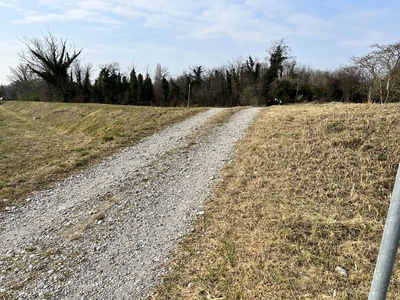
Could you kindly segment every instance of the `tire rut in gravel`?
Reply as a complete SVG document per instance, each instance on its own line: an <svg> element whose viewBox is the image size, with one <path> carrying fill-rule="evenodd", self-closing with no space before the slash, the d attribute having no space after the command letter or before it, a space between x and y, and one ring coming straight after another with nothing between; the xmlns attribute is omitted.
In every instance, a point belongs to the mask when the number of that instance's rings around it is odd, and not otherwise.
<svg viewBox="0 0 400 300"><path fill-rule="evenodd" d="M26 206L2 213L0 217L0 236L2 243L0 251L0 298L39 299L51 298L66 299L145 299L154 285L159 282L164 271L161 267L181 237L189 231L192 223L219 177L223 164L227 162L235 144L241 137L260 108L246 108L237 112L226 122L217 126L204 126L207 122L225 109L211 109L170 127L115 155L93 168L57 184L53 188L35 195L28 199Z"/></svg>

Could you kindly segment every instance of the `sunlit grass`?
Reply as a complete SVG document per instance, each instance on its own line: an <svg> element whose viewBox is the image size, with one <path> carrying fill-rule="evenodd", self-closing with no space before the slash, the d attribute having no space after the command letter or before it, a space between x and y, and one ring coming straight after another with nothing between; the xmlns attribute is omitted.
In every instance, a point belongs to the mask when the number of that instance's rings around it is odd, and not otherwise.
<svg viewBox="0 0 400 300"><path fill-rule="evenodd" d="M105 157L122 147L132 145L145 136L153 133L168 125L190 116L202 109L173 108L139 107L92 104L73 104L57 103L23 102L5 102L0 105L0 208L5 205L17 205L21 197L52 182ZM5 203L3 199L10 199Z"/></svg>
<svg viewBox="0 0 400 300"><path fill-rule="evenodd" d="M194 232L186 237L173 258L166 266L170 271L163 284L154 291L153 299L367 299L371 281L400 155L400 105L352 105L331 104L284 106L263 109L238 147L233 163L226 167L223 179L214 193L206 203L205 214L196 221ZM387 299L399 299L400 264L396 262ZM336 271L336 266L347 270L347 277Z"/></svg>

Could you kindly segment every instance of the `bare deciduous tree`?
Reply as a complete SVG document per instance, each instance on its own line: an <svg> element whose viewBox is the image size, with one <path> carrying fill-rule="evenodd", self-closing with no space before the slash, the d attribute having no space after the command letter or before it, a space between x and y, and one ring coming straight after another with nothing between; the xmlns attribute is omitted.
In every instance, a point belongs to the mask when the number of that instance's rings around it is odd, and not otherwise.
<svg viewBox="0 0 400 300"><path fill-rule="evenodd" d="M29 50L21 54L22 62L27 65L31 72L32 72L42 79L48 84L56 98L60 97L65 102L71 86L71 80L68 74L68 70L72 64L80 54L82 50L76 52L75 49L71 55L70 52L70 48L67 48L67 41L62 39L58 40L52 33L48 32L42 35L43 39L33 38L32 39L24 38L23 41Z"/></svg>
<svg viewBox="0 0 400 300"><path fill-rule="evenodd" d="M154 79L154 87L153 85L154 93L154 100L156 105L160 105L162 103L166 100L165 94L163 88L163 81L165 86L165 81L162 80L168 76L169 72L167 67L162 67L160 63L158 63L155 70Z"/></svg>
<svg viewBox="0 0 400 300"><path fill-rule="evenodd" d="M11 73L11 74L7 76L10 81L17 84L29 82L35 79L35 75L34 74L30 69L27 64L21 63L20 62L16 68L11 67L9 68Z"/></svg>
<svg viewBox="0 0 400 300"><path fill-rule="evenodd" d="M393 99L394 93L399 94L398 86L400 85L400 44L400 43L385 45L375 44L370 47L375 49L375 50L361 57L352 57L352 60L356 66L367 71L371 76L373 80L373 85L371 88L376 90L381 103L386 103L394 100Z"/></svg>

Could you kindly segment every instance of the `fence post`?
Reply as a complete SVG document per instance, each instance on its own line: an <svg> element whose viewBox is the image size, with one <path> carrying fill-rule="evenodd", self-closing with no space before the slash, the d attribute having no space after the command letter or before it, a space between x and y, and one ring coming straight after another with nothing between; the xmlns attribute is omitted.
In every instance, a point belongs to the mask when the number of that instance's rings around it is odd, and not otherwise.
<svg viewBox="0 0 400 300"><path fill-rule="evenodd" d="M387 292L398 247L400 236L400 164L399 164L390 204L383 234L373 278L368 300L385 300Z"/></svg>

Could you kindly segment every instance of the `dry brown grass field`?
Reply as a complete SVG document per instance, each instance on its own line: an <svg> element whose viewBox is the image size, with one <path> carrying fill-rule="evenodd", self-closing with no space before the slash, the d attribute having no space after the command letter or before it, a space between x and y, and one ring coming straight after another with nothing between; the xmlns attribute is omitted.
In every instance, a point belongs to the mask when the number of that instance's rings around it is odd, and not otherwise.
<svg viewBox="0 0 400 300"><path fill-rule="evenodd" d="M162 285L155 289L152 299L367 299L398 165L400 156L400 105L359 105L328 104L324 105L307 105L277 106L263 109L245 137L237 147L232 163L226 166L223 177L215 192L208 200L204 209L205 213L195 222L193 232L184 239L166 268L170 270ZM387 299L400 299L400 263L396 262L393 273ZM347 276L336 271L337 266L347 270Z"/></svg>
<svg viewBox="0 0 400 300"><path fill-rule="evenodd" d="M166 126L190 116L203 109L140 107L91 104L73 104L11 101L0 104L0 210L6 206L19 205L22 198L34 190L41 189L61 178L73 173L94 163L123 147L132 145L144 136L149 135ZM5 203L2 199L9 199Z"/></svg>

